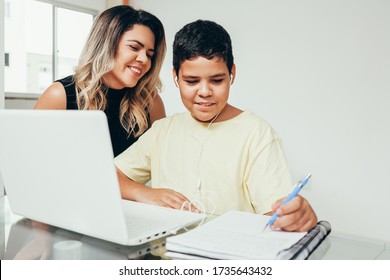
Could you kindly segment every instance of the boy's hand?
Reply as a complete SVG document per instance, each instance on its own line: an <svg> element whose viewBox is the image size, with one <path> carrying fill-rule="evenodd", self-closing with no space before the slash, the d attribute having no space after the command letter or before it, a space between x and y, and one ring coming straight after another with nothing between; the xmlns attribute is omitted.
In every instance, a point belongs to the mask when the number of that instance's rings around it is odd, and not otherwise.
<svg viewBox="0 0 390 280"><path fill-rule="evenodd" d="M190 205L189 199L180 193L170 189L160 188L150 188L143 191L147 192L144 197L146 199L143 202L176 209L179 209L188 210L199 213L201 212L191 203L191 209L189 209Z"/></svg>
<svg viewBox="0 0 390 280"><path fill-rule="evenodd" d="M288 203L284 206L280 207L285 198L280 199L275 202L272 206L272 211L279 213L279 218L273 223L272 227L287 231L307 231L314 227L317 223L317 218L315 213L308 201L304 198L302 196L298 195Z"/></svg>

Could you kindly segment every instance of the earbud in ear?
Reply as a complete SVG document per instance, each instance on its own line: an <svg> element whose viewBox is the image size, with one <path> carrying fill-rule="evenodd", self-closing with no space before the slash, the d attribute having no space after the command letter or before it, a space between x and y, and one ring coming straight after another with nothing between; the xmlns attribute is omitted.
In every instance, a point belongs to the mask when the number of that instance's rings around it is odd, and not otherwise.
<svg viewBox="0 0 390 280"><path fill-rule="evenodd" d="M180 88L179 87L177 75L174 80L175 82L176 87Z"/></svg>
<svg viewBox="0 0 390 280"><path fill-rule="evenodd" d="M229 83L233 84L233 74L230 74L230 78L231 82Z"/></svg>

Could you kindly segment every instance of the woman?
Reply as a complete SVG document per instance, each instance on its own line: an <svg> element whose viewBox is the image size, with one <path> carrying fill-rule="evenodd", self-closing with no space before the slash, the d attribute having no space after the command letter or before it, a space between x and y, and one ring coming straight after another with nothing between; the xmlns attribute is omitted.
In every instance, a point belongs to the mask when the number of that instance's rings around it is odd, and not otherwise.
<svg viewBox="0 0 390 280"><path fill-rule="evenodd" d="M136 10L129 6L123 5L110 8L101 13L95 20L75 70L75 74L56 81L50 86L45 91L35 105L34 109L102 110L107 114L113 148L115 157L135 142L142 133L146 131L155 120L165 117L165 111L163 103L158 93L161 88L159 74L166 52L166 46L164 29L160 20L153 15L143 10Z"/></svg>
<svg viewBox="0 0 390 280"><path fill-rule="evenodd" d="M35 109L102 110L107 114L113 148L115 157L135 142L142 133L146 131L155 120L165 117L165 111L163 103L157 92L162 88L159 74L166 52L165 32L162 23L153 14L140 10L136 10L129 6L122 5L105 10L95 20L75 71L74 75L56 81L46 89L33 108ZM18 253L17 257L28 258L46 258L50 253L51 247L46 245L50 241L35 237ZM33 227L44 231L48 230L48 225L32 220Z"/></svg>

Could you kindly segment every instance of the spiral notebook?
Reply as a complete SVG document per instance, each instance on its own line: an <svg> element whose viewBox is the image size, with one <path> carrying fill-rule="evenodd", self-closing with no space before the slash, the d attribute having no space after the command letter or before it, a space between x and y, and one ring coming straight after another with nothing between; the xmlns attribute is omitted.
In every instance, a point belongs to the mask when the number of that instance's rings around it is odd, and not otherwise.
<svg viewBox="0 0 390 280"><path fill-rule="evenodd" d="M246 212L236 211L230 211L195 229L176 236L167 238L166 247L167 251L166 255L174 259L307 259L314 250L324 240L331 230L330 224L325 221L321 221L313 229L308 232L289 232L270 230L262 231L270 217Z"/></svg>

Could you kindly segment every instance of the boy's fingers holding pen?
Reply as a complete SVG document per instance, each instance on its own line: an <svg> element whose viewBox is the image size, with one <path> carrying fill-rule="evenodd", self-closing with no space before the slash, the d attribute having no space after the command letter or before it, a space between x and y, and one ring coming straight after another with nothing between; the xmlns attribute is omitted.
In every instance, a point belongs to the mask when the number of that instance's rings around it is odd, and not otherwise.
<svg viewBox="0 0 390 280"><path fill-rule="evenodd" d="M294 189L292 191L287 197L277 200L272 207L274 213L266 225L271 225L271 227L275 229L278 228L290 231L291 230L301 230L303 224L307 224L309 220L311 225L317 219L313 210L308 202L302 197L298 195L300 191L306 184L311 176L311 174L309 174L295 185Z"/></svg>
<svg viewBox="0 0 390 280"><path fill-rule="evenodd" d="M272 206L273 211L279 214L279 216L285 215L289 213L291 213L298 210L298 209L302 207L304 199L299 195L295 196L290 202L282 206L281 205L285 198L280 199L275 202Z"/></svg>
<svg viewBox="0 0 390 280"><path fill-rule="evenodd" d="M295 212L287 214L278 218L274 225L274 226L281 229L281 230L288 231L305 231L300 229L304 226L303 225L307 223L307 216L306 218L304 214L303 217L300 212L296 211Z"/></svg>
<svg viewBox="0 0 390 280"><path fill-rule="evenodd" d="M289 203L281 207L277 208L276 213L279 213L279 218L275 222L273 226L276 228L279 228L286 231L308 231L317 224L317 218L315 214L307 200L300 196L297 196Z"/></svg>

